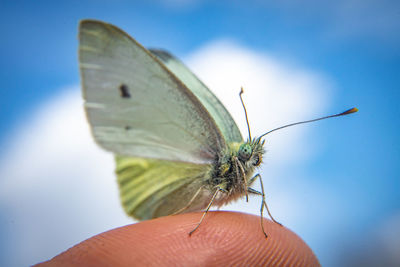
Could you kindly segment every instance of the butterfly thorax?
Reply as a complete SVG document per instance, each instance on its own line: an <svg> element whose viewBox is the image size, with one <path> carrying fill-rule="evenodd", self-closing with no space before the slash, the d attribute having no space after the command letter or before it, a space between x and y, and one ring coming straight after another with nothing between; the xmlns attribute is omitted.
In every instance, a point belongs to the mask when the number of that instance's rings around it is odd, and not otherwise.
<svg viewBox="0 0 400 267"><path fill-rule="evenodd" d="M241 143L230 143L228 148L216 159L213 170L212 168L209 182L211 187L218 187L222 189L226 192L227 199L231 200L237 198L246 194L246 190L252 181L251 181L254 171L262 162L262 156L264 152L263 146L265 141L261 141L257 138Z"/></svg>

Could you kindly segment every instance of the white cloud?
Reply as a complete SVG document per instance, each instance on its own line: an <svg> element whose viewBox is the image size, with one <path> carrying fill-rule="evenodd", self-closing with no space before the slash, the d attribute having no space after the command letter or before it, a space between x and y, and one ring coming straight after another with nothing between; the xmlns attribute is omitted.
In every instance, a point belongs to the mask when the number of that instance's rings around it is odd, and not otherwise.
<svg viewBox="0 0 400 267"><path fill-rule="evenodd" d="M185 60L189 66L217 96L230 111L245 138L247 137L247 129L243 109L240 103L239 95L240 87L243 86L245 92L243 96L248 113L252 136L260 135L271 129L296 121L313 118L322 115L327 105L327 100L331 90L329 80L321 75L281 61L269 55L258 52L253 52L230 41L224 40L207 45ZM267 136L267 148L274 156L268 160L274 160L274 165L291 161L301 161L305 156L305 148L309 146L309 142L300 142L307 127L300 126L278 132ZM300 148L301 143L305 146Z"/></svg>
<svg viewBox="0 0 400 267"><path fill-rule="evenodd" d="M78 242L100 232L131 222L125 215L120 207L116 182L113 172L114 165L112 155L103 151L94 144L84 115L79 88L73 87L66 90L56 98L50 100L27 118L10 141L8 151L0 160L0 207L5 218L3 229L7 229L7 237L0 241L3 261L8 265L28 265L50 258ZM327 101L328 82L320 75L280 61L266 54L251 51L226 40L207 45L188 57L186 61L223 102L239 124L243 134L247 133L243 112L238 95L241 85L245 90L244 98L248 109L253 134L260 134L274 127L301 119L308 119L322 114ZM270 152L267 158L269 178L286 164L307 160L313 149L303 127L298 127L268 136L267 148ZM294 188L287 193L275 195L274 209L294 214L292 219L308 216L297 211L295 196L289 197L298 188ZM243 202L238 204L242 211L249 211L258 214L259 201L255 200L251 209Z"/></svg>

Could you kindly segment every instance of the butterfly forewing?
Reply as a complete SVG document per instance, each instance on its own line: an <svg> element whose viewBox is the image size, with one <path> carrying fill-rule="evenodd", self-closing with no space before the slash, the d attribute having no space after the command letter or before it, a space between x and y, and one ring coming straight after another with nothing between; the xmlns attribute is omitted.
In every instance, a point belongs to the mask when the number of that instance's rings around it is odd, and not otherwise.
<svg viewBox="0 0 400 267"><path fill-rule="evenodd" d="M195 163L210 163L218 153L226 148L226 143L214 120L194 94L170 71L153 55L120 29L106 23L92 20L81 21L79 37L80 42L79 51L79 58L86 112L96 141L103 147L117 154L138 157Z"/></svg>

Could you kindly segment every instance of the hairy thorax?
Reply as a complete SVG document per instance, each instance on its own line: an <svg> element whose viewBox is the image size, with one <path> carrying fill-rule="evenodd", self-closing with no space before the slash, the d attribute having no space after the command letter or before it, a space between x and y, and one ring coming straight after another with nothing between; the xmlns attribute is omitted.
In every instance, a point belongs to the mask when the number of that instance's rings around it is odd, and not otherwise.
<svg viewBox="0 0 400 267"><path fill-rule="evenodd" d="M210 191L215 191L219 188L222 189L218 192L214 201L214 205L220 206L237 199L245 195L247 189L250 185L250 181L253 176L256 166L250 162L244 161L241 160L238 155L238 151L241 144L239 143L232 143L227 150L218 157L213 164L214 168L210 170L209 180L208 182Z"/></svg>

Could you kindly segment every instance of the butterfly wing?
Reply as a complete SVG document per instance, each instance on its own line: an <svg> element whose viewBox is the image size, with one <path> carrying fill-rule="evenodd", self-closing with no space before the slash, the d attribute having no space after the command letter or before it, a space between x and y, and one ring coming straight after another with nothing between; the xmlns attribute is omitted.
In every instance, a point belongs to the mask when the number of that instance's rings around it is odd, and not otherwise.
<svg viewBox="0 0 400 267"><path fill-rule="evenodd" d="M202 164L212 162L218 154L226 148L225 140L214 120L196 96L158 59L128 35L116 27L100 21L85 20L80 23L79 34L79 56L83 90L86 111L95 140L104 148L120 155L177 161Z"/></svg>
<svg viewBox="0 0 400 267"><path fill-rule="evenodd" d="M150 49L149 51L156 55L170 71L174 73L197 97L212 116L227 142L242 142L243 139L237 126L232 117L215 95L178 59L169 53L163 50Z"/></svg>
<svg viewBox="0 0 400 267"><path fill-rule="evenodd" d="M204 209L212 198L208 187L203 186L208 178L210 164L195 164L183 162L175 162L162 160L126 157L116 157L117 166L116 170L120 191L121 200L124 208L127 214L138 219L143 220L149 219L172 214L179 211L186 212ZM201 190L195 199L191 200L198 190Z"/></svg>

